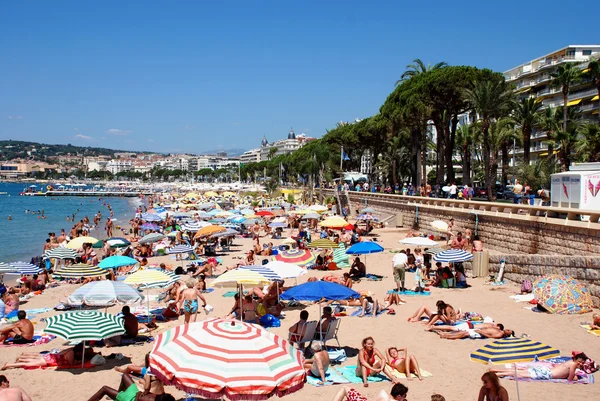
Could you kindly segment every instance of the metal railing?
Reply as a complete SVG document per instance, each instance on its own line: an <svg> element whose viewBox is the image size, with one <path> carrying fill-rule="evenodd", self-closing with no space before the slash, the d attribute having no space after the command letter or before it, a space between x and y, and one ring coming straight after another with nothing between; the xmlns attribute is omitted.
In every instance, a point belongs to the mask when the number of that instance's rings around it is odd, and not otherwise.
<svg viewBox="0 0 600 401"><path fill-rule="evenodd" d="M523 219L542 222L546 224L552 224L589 228L600 231L600 211L595 211L570 208L524 205L509 203L481 201L470 201L453 199L429 197L397 195L366 192L356 192L348 191L348 199L352 202L359 202L363 205L372 205L393 208L400 204L436 209L443 209L472 214L498 216L505 216L506 218ZM323 195L330 196L334 194L334 189L320 189ZM588 221L583 221L583 217Z"/></svg>

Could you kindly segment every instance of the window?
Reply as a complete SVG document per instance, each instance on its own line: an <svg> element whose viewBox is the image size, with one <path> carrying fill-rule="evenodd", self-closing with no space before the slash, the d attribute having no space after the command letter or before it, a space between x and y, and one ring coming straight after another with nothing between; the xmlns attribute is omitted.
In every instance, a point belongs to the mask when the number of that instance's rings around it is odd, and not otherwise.
<svg viewBox="0 0 600 401"><path fill-rule="evenodd" d="M591 56L592 52L592 50L583 50L582 53L583 56Z"/></svg>
<svg viewBox="0 0 600 401"><path fill-rule="evenodd" d="M574 57L575 55L575 49L568 49L566 53L566 56L569 57Z"/></svg>

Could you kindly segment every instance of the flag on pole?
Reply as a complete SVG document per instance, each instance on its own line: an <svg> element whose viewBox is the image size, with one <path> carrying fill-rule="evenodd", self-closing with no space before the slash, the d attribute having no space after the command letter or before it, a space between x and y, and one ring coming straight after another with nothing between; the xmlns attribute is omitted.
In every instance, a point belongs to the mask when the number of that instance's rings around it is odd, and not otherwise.
<svg viewBox="0 0 600 401"><path fill-rule="evenodd" d="M342 157L343 161L347 161L351 160L350 158L342 148Z"/></svg>

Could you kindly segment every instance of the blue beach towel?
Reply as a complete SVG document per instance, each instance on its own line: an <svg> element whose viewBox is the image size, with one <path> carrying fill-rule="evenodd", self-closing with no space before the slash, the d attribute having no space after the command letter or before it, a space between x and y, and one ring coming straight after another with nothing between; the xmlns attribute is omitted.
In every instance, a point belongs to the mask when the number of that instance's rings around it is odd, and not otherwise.
<svg viewBox="0 0 600 401"><path fill-rule="evenodd" d="M409 290L399 292L396 290L389 290L387 293L387 294L396 293L400 294L402 296L430 296L431 294L431 292L417 292Z"/></svg>
<svg viewBox="0 0 600 401"><path fill-rule="evenodd" d="M362 378L357 376L355 372L356 370L356 365L348 365L350 366L337 367L336 370L340 373L353 384L362 384ZM391 381L387 377L381 374L374 376L368 376L368 382L376 382Z"/></svg>
<svg viewBox="0 0 600 401"><path fill-rule="evenodd" d="M350 316L354 317L358 317L362 312L362 307L358 307L355 311L350 314ZM378 313L377 313L375 317L378 317L386 312L388 310L387 308L382 310ZM373 317L372 314L365 314L365 317Z"/></svg>
<svg viewBox="0 0 600 401"><path fill-rule="evenodd" d="M326 373L326 380L325 385L319 384L321 378L317 378L307 373L307 383L317 387L319 387L336 384L347 384L351 382L340 374L334 369L330 368Z"/></svg>

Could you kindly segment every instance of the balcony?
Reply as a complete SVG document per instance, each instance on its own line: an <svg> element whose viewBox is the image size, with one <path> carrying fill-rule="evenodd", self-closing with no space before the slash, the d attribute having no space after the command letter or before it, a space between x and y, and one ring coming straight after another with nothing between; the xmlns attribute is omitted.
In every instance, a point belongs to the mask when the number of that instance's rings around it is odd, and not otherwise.
<svg viewBox="0 0 600 401"><path fill-rule="evenodd" d="M598 104L596 103L591 103L579 107L579 110L583 112L585 112L593 110L598 110Z"/></svg>

